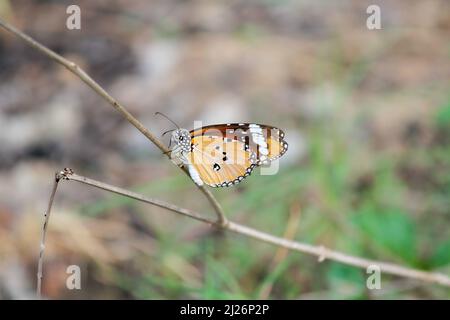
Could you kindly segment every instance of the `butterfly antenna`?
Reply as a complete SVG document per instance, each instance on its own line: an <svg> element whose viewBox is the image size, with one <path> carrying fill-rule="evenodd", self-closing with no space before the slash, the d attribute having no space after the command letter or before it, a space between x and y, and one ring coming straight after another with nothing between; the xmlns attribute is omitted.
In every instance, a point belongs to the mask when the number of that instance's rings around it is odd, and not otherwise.
<svg viewBox="0 0 450 320"><path fill-rule="evenodd" d="M164 114L160 112L155 112L155 115L160 115L167 119L168 120L172 123L179 129L181 128L174 122L174 121Z"/></svg>
<svg viewBox="0 0 450 320"><path fill-rule="evenodd" d="M172 130L168 130L163 133L162 136L166 135L167 133L175 131L177 129L170 129Z"/></svg>

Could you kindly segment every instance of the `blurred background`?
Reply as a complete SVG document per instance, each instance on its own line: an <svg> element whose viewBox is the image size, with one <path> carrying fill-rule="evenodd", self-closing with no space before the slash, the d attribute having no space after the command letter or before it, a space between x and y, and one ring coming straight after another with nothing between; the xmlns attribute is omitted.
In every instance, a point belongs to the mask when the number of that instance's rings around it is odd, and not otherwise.
<svg viewBox="0 0 450 320"><path fill-rule="evenodd" d="M81 66L158 136L173 125L153 113L161 110L185 128L192 129L194 119L207 124L233 122L269 123L284 129L290 149L281 160L280 172L273 177L255 174L237 187L212 190L224 207L230 219L270 233L372 259L388 261L415 268L450 273L450 1L365 1L247 0L215 1L138 0L94 1L48 1L0 0L0 17ZM382 290L367 290L365 271L298 253L293 253L234 234L220 233L205 225L138 202L72 182L61 183L50 222L44 270L43 292L48 298L167 299L191 298L208 299L417 299L449 299L450 292L447 288L382 274ZM143 193L215 217L207 201L188 178L161 155L160 151L74 75L2 29L0 33L0 299L33 298L41 225L56 170L71 166L78 174ZM82 272L81 290L66 289L66 267L78 264ZM66 29L66 7L76 3L81 9L81 30ZM373 3L381 8L381 30L368 30L366 8Z"/></svg>

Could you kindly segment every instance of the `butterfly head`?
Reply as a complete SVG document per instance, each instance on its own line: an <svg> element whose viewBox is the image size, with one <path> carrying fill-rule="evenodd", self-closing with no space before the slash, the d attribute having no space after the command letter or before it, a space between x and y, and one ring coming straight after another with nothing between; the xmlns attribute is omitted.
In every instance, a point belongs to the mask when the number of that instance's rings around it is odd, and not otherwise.
<svg viewBox="0 0 450 320"><path fill-rule="evenodd" d="M172 134L171 141L175 146L177 146L181 147L184 152L190 152L191 150L191 136L190 132L186 129L185 129L179 128L181 129L174 130Z"/></svg>

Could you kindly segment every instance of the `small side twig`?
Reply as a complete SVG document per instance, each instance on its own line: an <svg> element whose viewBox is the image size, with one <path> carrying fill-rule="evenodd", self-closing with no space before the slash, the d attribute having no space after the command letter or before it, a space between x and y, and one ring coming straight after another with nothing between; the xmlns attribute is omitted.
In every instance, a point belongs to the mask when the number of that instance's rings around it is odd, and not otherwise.
<svg viewBox="0 0 450 320"><path fill-rule="evenodd" d="M199 214L191 210L182 208L167 202L160 200L141 195L141 194L111 185L105 183L72 173L67 176L67 180L75 181L108 191L131 198L145 203L151 204L194 219L211 225L215 224L216 222L203 217Z"/></svg>
<svg viewBox="0 0 450 320"><path fill-rule="evenodd" d="M37 287L36 291L39 299L41 298L41 293L43 273L43 264L45 249L45 244L47 229L54 200L55 196L59 183L61 179L66 179L68 174L74 172L70 169L65 168L62 172L56 172L53 186L49 200L48 204L47 209L44 214L44 220L42 230L40 245L38 264L37 277Z"/></svg>
<svg viewBox="0 0 450 320"><path fill-rule="evenodd" d="M286 229L283 236L285 239L292 240L295 236L298 229L299 224L301 215L301 210L300 203L297 201L291 205L289 217L286 224ZM289 252L287 248L283 247L279 247L276 252L269 266L269 270L277 270L277 268L287 257ZM273 286L273 282L271 281L262 286L259 295L259 299L267 299L272 291Z"/></svg>

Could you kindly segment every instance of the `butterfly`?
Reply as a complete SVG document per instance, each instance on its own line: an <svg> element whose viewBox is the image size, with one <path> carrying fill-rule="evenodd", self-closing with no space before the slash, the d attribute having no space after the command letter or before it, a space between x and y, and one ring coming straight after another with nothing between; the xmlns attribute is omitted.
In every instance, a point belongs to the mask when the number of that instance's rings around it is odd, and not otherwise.
<svg viewBox="0 0 450 320"><path fill-rule="evenodd" d="M163 135L172 131L169 147L173 144L171 151L171 160L179 166L186 166L191 177L198 186L205 184L212 187L229 187L239 183L251 174L254 169L259 166L267 166L287 152L288 144L284 139L285 133L280 129L272 126L252 123L235 123L219 124L206 126L189 131L180 127L166 116L158 112L176 125L177 129L166 131Z"/></svg>

